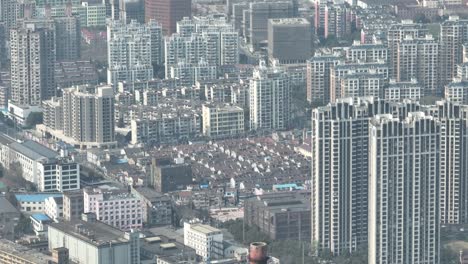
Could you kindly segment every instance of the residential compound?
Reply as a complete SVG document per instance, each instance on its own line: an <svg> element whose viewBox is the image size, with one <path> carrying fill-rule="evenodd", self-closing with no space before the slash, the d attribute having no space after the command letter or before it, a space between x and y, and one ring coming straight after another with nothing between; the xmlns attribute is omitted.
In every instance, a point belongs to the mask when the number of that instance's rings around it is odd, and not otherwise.
<svg viewBox="0 0 468 264"><path fill-rule="evenodd" d="M239 63L239 37L232 24L228 22L225 18L221 17L207 16L209 17L195 17L191 19L185 18L177 23L177 33L165 39L165 50L164 54L165 58L166 74L166 79L171 76L170 70L171 66L175 66L180 62L195 65L202 59L212 66L231 65Z"/></svg>
<svg viewBox="0 0 468 264"><path fill-rule="evenodd" d="M150 20L147 24L141 24L134 20L127 24L125 20L109 21L107 28L108 62L109 67L107 71L107 82L115 86L120 82L147 81L153 79L153 65L162 65L162 60L163 48L162 29L154 20Z"/></svg>
<svg viewBox="0 0 468 264"><path fill-rule="evenodd" d="M283 130L288 128L291 116L291 90L289 77L284 69L274 64L271 68L264 65L264 62L261 62L258 68L256 68L250 81L250 88L249 92L250 98L250 130Z"/></svg>
<svg viewBox="0 0 468 264"><path fill-rule="evenodd" d="M64 191L80 189L80 166L69 158L60 154L53 150L33 141L16 142L12 139L2 135L0 140L1 148L1 158L0 162L4 168L22 170L22 176L25 180L34 184L39 191L57 191L61 192Z"/></svg>
<svg viewBox="0 0 468 264"><path fill-rule="evenodd" d="M90 86L84 85L63 89L63 94L61 98L55 98L44 102L44 124L36 126L38 130L43 133L49 133L54 137L81 148L98 147L111 147L115 145L114 136L115 123L114 116L114 96L112 87L108 86Z"/></svg>

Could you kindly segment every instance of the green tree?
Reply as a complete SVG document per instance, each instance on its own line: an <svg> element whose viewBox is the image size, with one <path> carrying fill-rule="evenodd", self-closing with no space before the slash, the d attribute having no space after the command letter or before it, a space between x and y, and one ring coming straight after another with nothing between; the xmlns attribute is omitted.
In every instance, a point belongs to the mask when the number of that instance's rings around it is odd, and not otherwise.
<svg viewBox="0 0 468 264"><path fill-rule="evenodd" d="M43 113L39 112L33 112L29 114L25 122L27 128L28 127L33 127L38 124L41 124L43 121Z"/></svg>
<svg viewBox="0 0 468 264"><path fill-rule="evenodd" d="M30 218L26 217L22 214L21 215L17 225L15 227L15 234L19 237L20 237L24 234L27 234L32 232L32 227Z"/></svg>

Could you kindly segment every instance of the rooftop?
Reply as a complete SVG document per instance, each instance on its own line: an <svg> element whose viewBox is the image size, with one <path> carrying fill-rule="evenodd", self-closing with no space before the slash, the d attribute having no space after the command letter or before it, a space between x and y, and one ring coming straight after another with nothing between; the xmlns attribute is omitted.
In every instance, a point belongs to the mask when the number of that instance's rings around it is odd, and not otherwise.
<svg viewBox="0 0 468 264"><path fill-rule="evenodd" d="M46 199L50 197L62 197L62 194L60 193L33 193L31 194L15 194L15 197L18 202L44 202L45 200Z"/></svg>
<svg viewBox="0 0 468 264"><path fill-rule="evenodd" d="M52 221L51 220L46 214L34 214L30 217L40 222L44 221L44 222L48 221Z"/></svg>
<svg viewBox="0 0 468 264"><path fill-rule="evenodd" d="M22 143L15 142L10 145L10 148L20 153L33 160L38 160L43 158L52 159L56 158L59 154L51 149L44 146L36 142L29 140Z"/></svg>
<svg viewBox="0 0 468 264"><path fill-rule="evenodd" d="M43 254L39 252L18 244L16 244L8 240L2 239L0 239L0 252L4 252L9 255L13 255L26 261L24 262L26 263L45 264L50 263L48 262L52 260L52 258Z"/></svg>
<svg viewBox="0 0 468 264"><path fill-rule="evenodd" d="M129 241L124 238L125 233L116 228L98 221L93 222L89 222L81 220L72 220L72 221L56 223L51 223L49 227L60 231L76 238L84 241L95 246L99 246L111 243L114 244L122 243L126 243Z"/></svg>
<svg viewBox="0 0 468 264"><path fill-rule="evenodd" d="M4 196L0 196L0 213L19 213L18 209L11 204Z"/></svg>
<svg viewBox="0 0 468 264"><path fill-rule="evenodd" d="M221 231L220 230L215 228L208 225L200 224L192 224L191 227L192 230L205 234L217 233Z"/></svg>

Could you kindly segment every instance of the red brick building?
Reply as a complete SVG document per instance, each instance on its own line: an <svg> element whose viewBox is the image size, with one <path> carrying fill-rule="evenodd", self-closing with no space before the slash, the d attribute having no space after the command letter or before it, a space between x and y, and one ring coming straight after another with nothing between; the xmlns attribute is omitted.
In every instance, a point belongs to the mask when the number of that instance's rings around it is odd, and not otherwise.
<svg viewBox="0 0 468 264"><path fill-rule="evenodd" d="M191 0L145 0L145 21L152 19L156 20L161 25L163 30L165 34L169 35L176 32L176 23L184 17L191 17Z"/></svg>

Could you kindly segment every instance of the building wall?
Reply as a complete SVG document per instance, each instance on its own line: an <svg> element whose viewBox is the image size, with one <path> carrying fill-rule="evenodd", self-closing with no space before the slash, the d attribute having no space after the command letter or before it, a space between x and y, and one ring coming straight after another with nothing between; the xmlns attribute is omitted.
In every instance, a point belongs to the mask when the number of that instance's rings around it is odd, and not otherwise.
<svg viewBox="0 0 468 264"><path fill-rule="evenodd" d="M130 248L128 243L116 243L101 247L96 247L84 241L73 236L71 236L51 226L48 227L49 250L60 247L66 247L69 251L70 260L80 263L95 264L126 264L130 263Z"/></svg>

